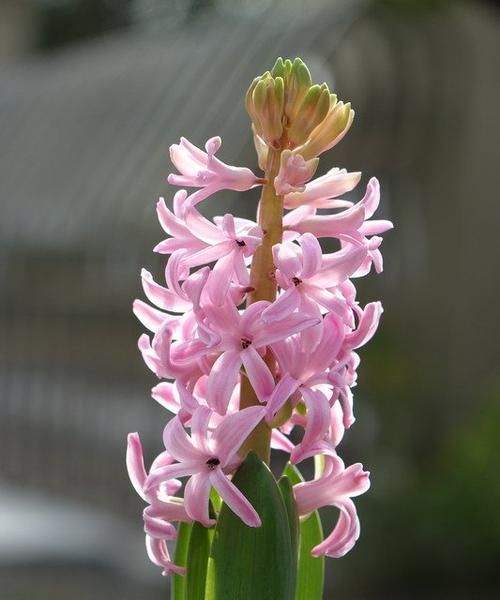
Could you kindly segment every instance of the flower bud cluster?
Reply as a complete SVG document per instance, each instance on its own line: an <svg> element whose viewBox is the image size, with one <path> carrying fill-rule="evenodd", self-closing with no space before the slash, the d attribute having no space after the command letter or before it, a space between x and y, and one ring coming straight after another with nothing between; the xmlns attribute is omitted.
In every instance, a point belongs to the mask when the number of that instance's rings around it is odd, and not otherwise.
<svg viewBox="0 0 500 600"><path fill-rule="evenodd" d="M362 199L355 203L339 198L358 184L361 175L336 168L312 181L320 153L334 144L349 128L353 112L330 94L326 85L313 86L307 69L299 58L292 62L278 60L272 71L253 81L247 96L247 107L253 121L262 166L266 151L286 139L277 176L270 181L268 172L263 179L245 168L228 166L215 156L221 145L220 137L208 140L204 151L184 139L171 148L171 159L179 173L169 175L169 183L183 187L175 194L172 211L161 198L157 206L159 221L168 237L154 248L156 252L170 255L165 268L165 281L158 283L147 270L142 271L143 291L151 304L136 300L133 311L150 333L141 335L138 345L145 362L161 381L152 389L152 397L173 415L163 431L164 449L146 473L138 434L130 434L126 462L134 488L149 505L143 513L149 557L167 573L183 571L171 561L166 542L176 537L174 522L195 520L210 527L218 516L209 513L209 499L212 488L248 527L260 527L259 514L230 479L244 457L241 447L258 425L271 429L271 448L288 453L293 465L315 456L323 456L324 469L316 479L293 486L299 514L304 517L321 506L336 506L341 512L334 530L313 551L313 555L343 556L359 537L359 521L351 498L369 489L369 476L359 463L346 467L336 452L345 430L354 423L353 396L359 357L356 351L373 337L383 310L379 301L360 306L352 279L382 269L381 234L393 226L389 221L371 219L379 204L379 184L372 178ZM244 303L253 291L252 260L267 234L258 223L228 214L209 220L198 210L198 204L222 188L243 191L266 183L285 207L282 242L272 246L273 277L278 287L277 299ZM255 406L240 405L241 382L249 382L257 398ZM320 238L335 238L340 249L330 253L322 252ZM188 478L182 499L179 495L181 478Z"/></svg>
<svg viewBox="0 0 500 600"><path fill-rule="evenodd" d="M300 58L283 60L279 58L272 69L253 81L246 95L246 108L252 120L256 142L256 147L259 155L266 151L266 146L276 148L287 148L300 155L307 161L313 159L339 142L348 130L355 114L349 105L337 100L336 94L331 94L326 83L313 85L308 69Z"/></svg>

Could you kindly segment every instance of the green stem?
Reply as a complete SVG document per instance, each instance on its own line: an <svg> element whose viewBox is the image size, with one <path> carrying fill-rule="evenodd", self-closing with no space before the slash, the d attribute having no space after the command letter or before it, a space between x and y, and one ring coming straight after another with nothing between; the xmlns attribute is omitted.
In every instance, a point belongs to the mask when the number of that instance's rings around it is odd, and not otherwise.
<svg viewBox="0 0 500 600"><path fill-rule="evenodd" d="M283 197L275 194L274 180L279 171L281 151L273 148L269 147L265 177L267 182L263 187L260 203L259 222L263 232L263 239L253 258L250 276L251 286L255 289L249 296L248 304L261 300L272 302L276 299L277 287L274 273L275 269L272 253L272 246L282 241L283 219ZM266 422L262 420L247 439L240 450L240 455L245 456L251 449L268 465L270 461L270 451L271 429ZM241 384L240 409L260 404L258 399L247 377L243 375ZM266 363L274 377L276 371L275 359L268 350L265 359Z"/></svg>

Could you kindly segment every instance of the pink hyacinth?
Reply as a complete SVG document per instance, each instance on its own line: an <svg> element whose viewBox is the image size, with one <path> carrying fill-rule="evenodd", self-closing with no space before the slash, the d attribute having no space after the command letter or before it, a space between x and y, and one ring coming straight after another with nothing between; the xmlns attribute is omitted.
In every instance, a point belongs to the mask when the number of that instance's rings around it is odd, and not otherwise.
<svg viewBox="0 0 500 600"><path fill-rule="evenodd" d="M375 272L382 272L381 235L393 226L388 220L372 220L381 198L377 179L370 179L363 197L356 204L340 197L356 187L362 174L334 168L312 181L319 159L301 156L301 148L314 146L314 138L295 150L286 146L273 164L269 156L277 150L282 123L261 121L255 133L260 165L276 164L260 178L247 168L228 166L214 156L222 144L218 136L208 140L203 151L184 138L170 148L171 159L178 172L167 177L174 186L200 188L189 195L183 188L174 194L172 210L162 198L156 207L159 221L168 238L159 242L154 251L168 256L163 282L143 268L140 280L149 303L136 299L133 312L150 332L139 337L139 349L147 365L160 380L153 388L152 397L173 416L164 426L164 449L146 474L138 434L129 434L127 465L132 484L147 506L143 514L149 557L167 573L184 571L170 559L166 542L176 538L175 522L196 521L209 528L217 522L218 515L209 511L212 489L246 526L259 527L262 520L253 506L231 479L244 459L252 436L260 429L270 431L268 445L287 454L295 466L314 456L321 456L325 466L316 478L293 486L298 513L303 517L323 506L335 506L341 512L334 530L312 550L312 555L343 556L359 538L360 525L352 498L369 489L369 475L358 462L346 468L338 455L338 446L345 432L354 422L353 394L360 358L356 351L371 339L379 324L383 306L377 301L360 307L352 279L367 274L373 264ZM227 214L208 220L202 213L203 201L223 188L242 192L260 184L265 186L256 222ZM282 202L286 214L270 227L265 194L275 203ZM336 141L342 137L353 116L340 105L335 110L346 119L340 134L331 115L327 120ZM321 251L320 238L337 239L338 250L327 253ZM316 144L322 150L334 143L326 137ZM188 478L181 498L181 478ZM310 135L318 135L319 124ZM272 147L264 140L273 137Z"/></svg>

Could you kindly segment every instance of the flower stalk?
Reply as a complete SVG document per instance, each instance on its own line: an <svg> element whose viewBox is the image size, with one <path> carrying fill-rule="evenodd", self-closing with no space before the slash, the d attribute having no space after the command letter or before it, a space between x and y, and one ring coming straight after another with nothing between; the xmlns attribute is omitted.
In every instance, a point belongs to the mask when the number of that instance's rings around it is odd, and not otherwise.
<svg viewBox="0 0 500 600"><path fill-rule="evenodd" d="M263 232L262 242L254 254L250 275L252 289L248 298L248 304L262 300L272 302L276 299L277 287L272 249L275 244L281 243L283 230L283 197L276 193L274 183L279 171L280 165L281 150L271 147L268 152L265 176L266 182L263 186L260 201L258 222ZM243 459L252 449L266 464L270 464L271 446L271 429L266 421L262 420L244 442L239 452ZM248 378L244 376L241 382L240 406L243 408L259 404L259 400ZM269 350L264 357L265 362L274 378L276 369L275 359Z"/></svg>

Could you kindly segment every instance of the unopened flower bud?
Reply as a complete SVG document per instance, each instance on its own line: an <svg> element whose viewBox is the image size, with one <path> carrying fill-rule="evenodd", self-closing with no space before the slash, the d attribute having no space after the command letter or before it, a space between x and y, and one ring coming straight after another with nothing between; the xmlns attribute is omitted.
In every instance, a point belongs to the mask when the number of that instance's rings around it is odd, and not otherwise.
<svg viewBox="0 0 500 600"><path fill-rule="evenodd" d="M290 147L295 147L301 145L308 139L310 134L326 117L330 108L330 93L326 84L310 86L294 118L291 120L288 132L288 138Z"/></svg>
<svg viewBox="0 0 500 600"><path fill-rule="evenodd" d="M267 72L264 75L253 82L247 94L246 106L249 114L254 124L257 134L265 140L265 142L272 146L277 147L283 131L284 85L284 81L282 77L272 77L271 73Z"/></svg>
<svg viewBox="0 0 500 600"><path fill-rule="evenodd" d="M305 161L301 155L295 153L288 149L281 152L280 163L280 170L274 181L275 190L278 195L286 195L295 192L303 192L305 188L305 183L311 179L315 172L319 162L319 158L314 158L309 161Z"/></svg>
<svg viewBox="0 0 500 600"><path fill-rule="evenodd" d="M257 132L255 125L254 123L252 126L254 145L258 159L258 164L262 171L266 171L268 152L268 147L266 143L263 139Z"/></svg>
<svg viewBox="0 0 500 600"><path fill-rule="evenodd" d="M354 112L351 108L350 103L345 104L340 101L331 106L329 112L325 118L311 133L308 140L302 145L296 148L296 152L300 153L306 161L311 159L330 149L334 146L342 139L349 129L352 123L354 116Z"/></svg>

